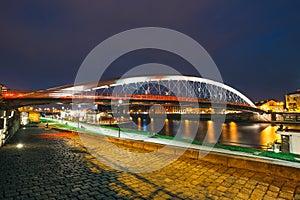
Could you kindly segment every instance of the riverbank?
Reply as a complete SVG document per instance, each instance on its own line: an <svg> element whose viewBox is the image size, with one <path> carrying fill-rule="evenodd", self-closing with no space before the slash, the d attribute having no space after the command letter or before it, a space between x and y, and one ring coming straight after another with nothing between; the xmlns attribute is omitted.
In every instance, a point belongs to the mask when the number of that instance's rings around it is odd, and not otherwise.
<svg viewBox="0 0 300 200"><path fill-rule="evenodd" d="M142 141L166 145L170 145L180 147L187 147L199 150L208 151L213 151L219 153L224 153L232 155L244 156L252 158L260 158L274 162L278 162L284 165L289 166L293 166L297 167L300 166L300 155L285 153L281 152L277 153L242 147L216 144L217 145L209 144L210 143L204 144L200 142L195 142L184 139L170 137L170 136L153 135L152 133L126 129L121 129L120 134L121 138L133 140ZM45 119L41 118L42 123L46 121L53 123L51 127L66 130L76 131L100 135L115 137L119 137L119 128L103 126L99 127L99 126L82 123L67 121L65 120L63 124L61 120Z"/></svg>

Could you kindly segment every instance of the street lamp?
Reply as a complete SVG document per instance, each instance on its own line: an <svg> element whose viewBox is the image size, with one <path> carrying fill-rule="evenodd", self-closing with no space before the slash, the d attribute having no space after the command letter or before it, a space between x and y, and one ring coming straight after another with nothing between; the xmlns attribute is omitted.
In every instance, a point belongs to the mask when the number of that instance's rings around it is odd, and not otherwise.
<svg viewBox="0 0 300 200"><path fill-rule="evenodd" d="M119 113L118 120L118 138L120 138L120 131L121 133L120 126L121 114L120 109L120 105L124 102L120 99L118 102L118 111L117 112Z"/></svg>
<svg viewBox="0 0 300 200"><path fill-rule="evenodd" d="M78 125L77 123L78 130L79 129L80 123L79 119L80 121L80 112L81 106L79 103L77 113L77 121Z"/></svg>

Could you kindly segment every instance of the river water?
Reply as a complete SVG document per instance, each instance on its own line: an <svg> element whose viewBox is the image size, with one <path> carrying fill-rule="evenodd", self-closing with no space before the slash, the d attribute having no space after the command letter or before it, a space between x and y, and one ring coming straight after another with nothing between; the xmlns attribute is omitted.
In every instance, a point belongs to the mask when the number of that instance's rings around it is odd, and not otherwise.
<svg viewBox="0 0 300 200"><path fill-rule="evenodd" d="M223 123L218 124L212 121L205 121L185 120L182 122L179 120L165 120L164 126L161 129L156 127L157 126L155 121L147 122L144 118L144 120L138 119L136 123L135 129L142 131L155 132L161 135L163 135L187 139L194 139L197 141L205 141L209 143L215 143L219 141L219 143L237 146L241 146L255 148L264 148L267 144L276 140L280 140L280 136L275 133L278 127L277 127L267 123L237 123L233 122ZM288 128L296 129L300 129L300 124L296 125L288 125ZM131 126L130 128L135 128Z"/></svg>

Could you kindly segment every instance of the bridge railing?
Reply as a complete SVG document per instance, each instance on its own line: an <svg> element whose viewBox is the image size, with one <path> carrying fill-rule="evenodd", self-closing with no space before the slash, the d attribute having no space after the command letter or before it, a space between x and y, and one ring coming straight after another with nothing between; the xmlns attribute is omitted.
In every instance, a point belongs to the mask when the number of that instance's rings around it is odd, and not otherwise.
<svg viewBox="0 0 300 200"><path fill-rule="evenodd" d="M59 99L72 100L72 99L76 100L76 99L80 100L84 99L91 100L119 100L119 99L131 101L129 100L139 100L143 101L147 100L154 101L158 101L181 102L192 102L211 103L223 105L223 104L242 107L251 107L249 104L237 102L228 101L228 102L213 100L211 99L195 98L179 96L164 95L142 94L120 94L114 95L110 94L102 95L88 94L90 93L82 94L70 95L66 95L59 93L39 93L25 94L18 92L8 92L4 94L3 98L8 100L11 99L24 99L22 100L29 99Z"/></svg>

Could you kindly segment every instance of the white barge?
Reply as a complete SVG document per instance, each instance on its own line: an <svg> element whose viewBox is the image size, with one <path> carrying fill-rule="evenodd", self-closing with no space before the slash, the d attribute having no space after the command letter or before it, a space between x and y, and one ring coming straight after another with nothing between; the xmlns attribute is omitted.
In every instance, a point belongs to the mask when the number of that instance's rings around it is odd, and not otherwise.
<svg viewBox="0 0 300 200"><path fill-rule="evenodd" d="M285 129L279 128L276 132L276 134L280 134L281 136L281 148L282 152L287 152L296 154L300 154L300 130L292 129Z"/></svg>

